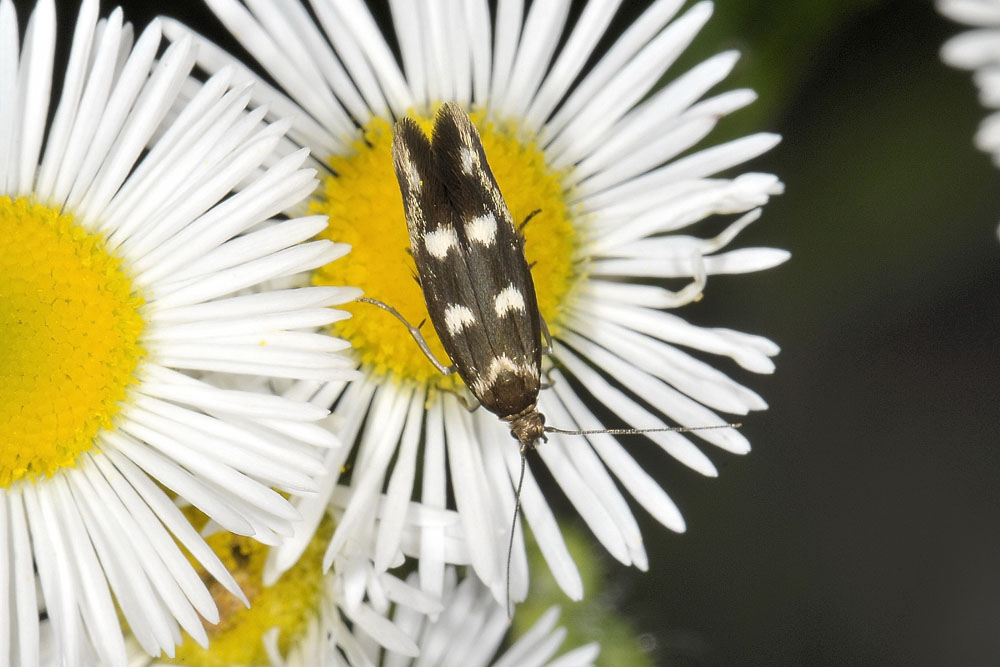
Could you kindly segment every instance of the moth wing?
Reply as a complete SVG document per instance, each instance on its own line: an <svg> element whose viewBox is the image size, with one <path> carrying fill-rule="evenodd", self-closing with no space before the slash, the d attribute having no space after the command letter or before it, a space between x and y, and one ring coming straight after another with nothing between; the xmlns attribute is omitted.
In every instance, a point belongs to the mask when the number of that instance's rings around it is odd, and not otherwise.
<svg viewBox="0 0 1000 667"><path fill-rule="evenodd" d="M446 194L435 173L430 140L413 120L407 117L400 120L395 127L392 148L393 164L402 197L405 218L410 238L411 250L416 257L417 242L421 239L429 224L437 222L428 219L428 215L432 215L437 211L444 211L448 206Z"/></svg>
<svg viewBox="0 0 1000 667"><path fill-rule="evenodd" d="M436 175L442 186L454 215L452 223L465 261L460 290L464 303L475 303L480 324L475 335L450 337L459 357L471 359L477 374L472 383L463 375L473 392L486 407L507 417L527 407L525 399L533 403L538 393L541 350L541 332L534 286L524 253L523 241L489 166L478 132L465 112L455 104L445 104L437 115L432 138L432 151ZM499 383L514 383L505 389Z"/></svg>
<svg viewBox="0 0 1000 667"><path fill-rule="evenodd" d="M479 351L490 349L485 329L476 317L477 302L471 268L459 243L458 230L461 223L447 196L447 192L438 172L431 142L417 124L408 117L397 122L393 144L393 162L402 195L412 254L431 322L460 375L479 400L483 398L474 390L474 381L481 368Z"/></svg>

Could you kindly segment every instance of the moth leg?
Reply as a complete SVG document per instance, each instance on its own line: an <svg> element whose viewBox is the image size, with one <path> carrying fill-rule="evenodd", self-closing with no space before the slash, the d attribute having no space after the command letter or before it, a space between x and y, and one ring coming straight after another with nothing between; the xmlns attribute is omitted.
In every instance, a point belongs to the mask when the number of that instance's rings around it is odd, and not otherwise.
<svg viewBox="0 0 1000 667"><path fill-rule="evenodd" d="M358 301L368 303L379 307L393 315L404 324L413 338L427 358L442 375L450 375L456 371L456 366L444 366L434 355L420 332L419 327L412 326L397 310L385 303L366 297L359 297Z"/></svg>
<svg viewBox="0 0 1000 667"><path fill-rule="evenodd" d="M541 212L541 209L536 209L528 214L522 223L519 225L518 230L519 234L523 237L523 231L527 224L537 215Z"/></svg>
<svg viewBox="0 0 1000 667"><path fill-rule="evenodd" d="M541 327L541 331L545 344L542 349L542 354L549 356L553 355L552 339L548 327L543 317L539 317Z"/></svg>
<svg viewBox="0 0 1000 667"><path fill-rule="evenodd" d="M441 387L438 387L438 390L453 394L465 409L470 412L475 412L482 404L474 398L471 404L468 398L454 389Z"/></svg>
<svg viewBox="0 0 1000 667"><path fill-rule="evenodd" d="M555 366L550 365L547 369L544 370L546 381L540 384L540 390L551 388L555 384L556 380L552 377L552 373L556 370Z"/></svg>

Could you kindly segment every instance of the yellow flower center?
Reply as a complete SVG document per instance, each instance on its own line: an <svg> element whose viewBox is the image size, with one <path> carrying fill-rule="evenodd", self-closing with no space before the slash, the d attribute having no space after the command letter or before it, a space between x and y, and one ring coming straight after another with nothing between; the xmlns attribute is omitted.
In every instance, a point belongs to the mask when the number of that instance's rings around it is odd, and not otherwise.
<svg viewBox="0 0 1000 667"><path fill-rule="evenodd" d="M327 160L334 174L325 180L323 201L312 203L312 212L327 214L330 220L325 237L353 245L349 258L324 266L313 275L316 284L359 286L367 296L395 307L413 326L429 321L420 331L441 363L451 363L432 327L415 272L401 198L391 159L392 127L385 119L375 119L365 126L350 155L333 157ZM543 151L514 124L486 123L478 112L471 115L479 130L488 161L517 226L533 211L540 211L524 228L526 258L532 269L539 309L552 334L557 333L566 302L578 277L572 258L579 242L562 175L547 166ZM362 363L379 375L390 374L398 380L417 382L454 390L458 376L442 377L419 349L404 326L390 314L365 302L347 305L354 317L336 324L335 334L350 340ZM429 134L433 116L416 118Z"/></svg>
<svg viewBox="0 0 1000 667"><path fill-rule="evenodd" d="M262 572L269 548L251 538L220 531L206 539L208 543L234 577L251 604L248 609L197 565L219 609L220 621L217 625L206 625L210 646L204 650L187 635L172 660L160 660L190 667L220 667L270 665L261 636L273 628L278 628L278 646L282 655L287 655L289 648L304 636L309 622L318 613L324 589L322 558L334 528L334 521L328 516L322 520L312 540L296 564L272 586L266 588L262 582ZM205 522L203 515L193 523Z"/></svg>
<svg viewBox="0 0 1000 667"><path fill-rule="evenodd" d="M109 253L100 237L75 224L72 217L21 197L0 196L0 415L0 488L22 479L32 480L72 465L80 454L94 448L98 430L110 428L130 385L135 381L134 371L144 353L138 342L144 323L138 311L144 302L123 270L121 260Z"/></svg>

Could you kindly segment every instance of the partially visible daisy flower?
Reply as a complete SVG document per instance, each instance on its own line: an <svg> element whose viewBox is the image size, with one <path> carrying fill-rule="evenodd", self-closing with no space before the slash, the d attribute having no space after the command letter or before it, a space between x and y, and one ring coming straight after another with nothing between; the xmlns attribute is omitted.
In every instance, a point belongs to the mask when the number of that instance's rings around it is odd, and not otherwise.
<svg viewBox="0 0 1000 667"><path fill-rule="evenodd" d="M508 616L488 590L475 578L467 577L458 583L454 567L446 570L444 596L444 611L435 618L415 613L413 609L399 608L394 616L396 623L407 630L421 649L417 660L386 652L379 663L383 667L580 667L593 665L601 648L596 642L573 649L554 658L566 637L566 629L557 626L559 607L550 607L536 623L506 650L498 655L498 650L510 627Z"/></svg>
<svg viewBox="0 0 1000 667"><path fill-rule="evenodd" d="M299 2L209 0L210 7L284 91L255 86L255 100L294 120L285 150L309 146L324 177L311 209L330 216L328 237L353 244L351 262L321 268L313 274L315 284L354 284L417 323L427 318L422 295L413 278L402 205L390 158L393 120L409 114L428 126L439 103L452 100L470 112L482 135L488 160L516 221L539 209L524 231L539 307L555 340L553 389L542 392L540 407L551 425L567 428L601 428L588 403L602 405L621 422L638 427L663 427L665 417L686 427L725 424L715 411L740 415L767 407L762 398L698 357L703 354L725 356L751 372L772 373L776 344L755 335L694 326L667 311L702 297L708 275L759 271L783 262L789 253L764 247L722 251L783 186L774 175L755 173L716 177L774 147L779 137L764 132L709 148L699 146L721 118L756 99L749 89L706 96L729 73L739 56L725 51L657 89L658 82L712 14L712 3L699 2L675 19L681 0L657 0L588 67L620 3L615 0L589 1L571 23L569 1L534 2L526 13L520 0L501 0L492 19L487 1L390 2L402 67L361 0L312 0L319 27ZM376 529L371 501L385 488L392 508L404 507L416 487L424 504L443 508L454 497L476 572L501 601L505 596L505 560L520 457L506 427L484 409L469 415L451 392L461 390L456 377L441 378L396 319L373 307L359 303L335 331L352 342L365 377L331 398L339 421L334 432L344 441L361 443L350 472L354 496L331 541L330 553L376 534L375 567L385 569L400 537L389 520ZM677 506L613 436L553 437L536 452L597 538L620 562L647 569L643 540L619 483L664 526L681 532L686 527ZM560 586L575 600L583 596L582 582L539 485L529 470L522 495L523 512ZM683 434L659 432L648 437L670 455L704 475L717 475L713 462ZM421 587L442 593L445 567L431 527L421 540ZM696 436L729 452L746 453L750 445L738 430L699 431ZM512 598L523 599L527 590L527 565L518 524L511 578ZM209 73L240 64L198 36L200 65ZM306 523L276 559L276 571L291 566L315 523ZM164 20L167 37L181 40L194 34L176 21ZM349 463L346 449L327 456L335 476ZM440 342L424 327L433 352L445 360ZM317 497L300 503L303 513L323 501Z"/></svg>
<svg viewBox="0 0 1000 667"><path fill-rule="evenodd" d="M982 122L974 138L975 145L981 150L991 154L995 165L1000 166L1000 0L940 0L937 5L940 12L951 19L977 28L963 33L948 40L942 48L941 56L944 61L953 66L974 71L973 78L980 91L980 101L987 109L994 110ZM996 231L1000 237L1000 226Z"/></svg>
<svg viewBox="0 0 1000 667"><path fill-rule="evenodd" d="M356 297L356 291L334 287L257 291L257 285L329 264L347 250L327 240L301 244L326 226L325 216L288 220L280 214L316 188L315 172L302 167L304 150L262 168L289 126L263 123L264 109L247 112L248 87L229 85L233 72L221 71L197 91L169 127L161 124L196 62L191 41L170 44L159 58L161 26L156 20L136 39L118 9L100 21L98 0L83 0L52 122L48 127L56 33L54 2L41 0L31 15L20 51L17 16L11 0L0 0L0 382L0 648L0 663L28 667L39 663L39 608L45 611L53 639L52 654L63 665L83 665L91 652L106 665L126 665L122 619L146 651L172 655L182 628L202 644L208 640L201 618L215 624L220 612L186 552L209 578L246 604L237 583L176 506L177 497L191 503L224 528L274 545L300 516L287 498L317 491L323 453L337 440L319 423L327 409L276 395L222 388L202 374L253 374L328 381L352 377L352 361L339 352L347 343L315 332L346 315L328 307Z"/></svg>
<svg viewBox="0 0 1000 667"><path fill-rule="evenodd" d="M131 647L130 666L140 667L182 664L188 667L255 667L262 665L305 667L328 665L372 666L373 655L383 651L409 658L419 655L420 639L413 631L415 619L441 615L443 608L439 600L391 574L374 570L370 557L374 544L362 545L339 552L331 570L324 574L320 563L333 530L353 492L347 487L337 487L314 535L296 564L271 583L264 573L269 549L251 540L220 531L208 537L209 544L234 575L252 604L245 610L231 594L216 586L212 589L224 616L216 626L207 628L211 640L206 649L187 639L172 659L150 657L135 643ZM401 550L396 554L395 564L415 555L422 526L440 526L448 537L442 544L454 562L469 562L457 514L448 510L433 510L411 502L403 513ZM391 613L405 621L391 619Z"/></svg>

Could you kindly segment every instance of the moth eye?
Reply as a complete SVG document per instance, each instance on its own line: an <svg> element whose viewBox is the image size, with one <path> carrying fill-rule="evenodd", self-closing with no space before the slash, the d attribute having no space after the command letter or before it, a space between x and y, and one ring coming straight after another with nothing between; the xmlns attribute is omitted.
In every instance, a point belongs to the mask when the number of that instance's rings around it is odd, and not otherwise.
<svg viewBox="0 0 1000 667"><path fill-rule="evenodd" d="M515 432L511 430L509 433L510 437L516 440L518 440L518 437L516 433L515 435Z"/></svg>

